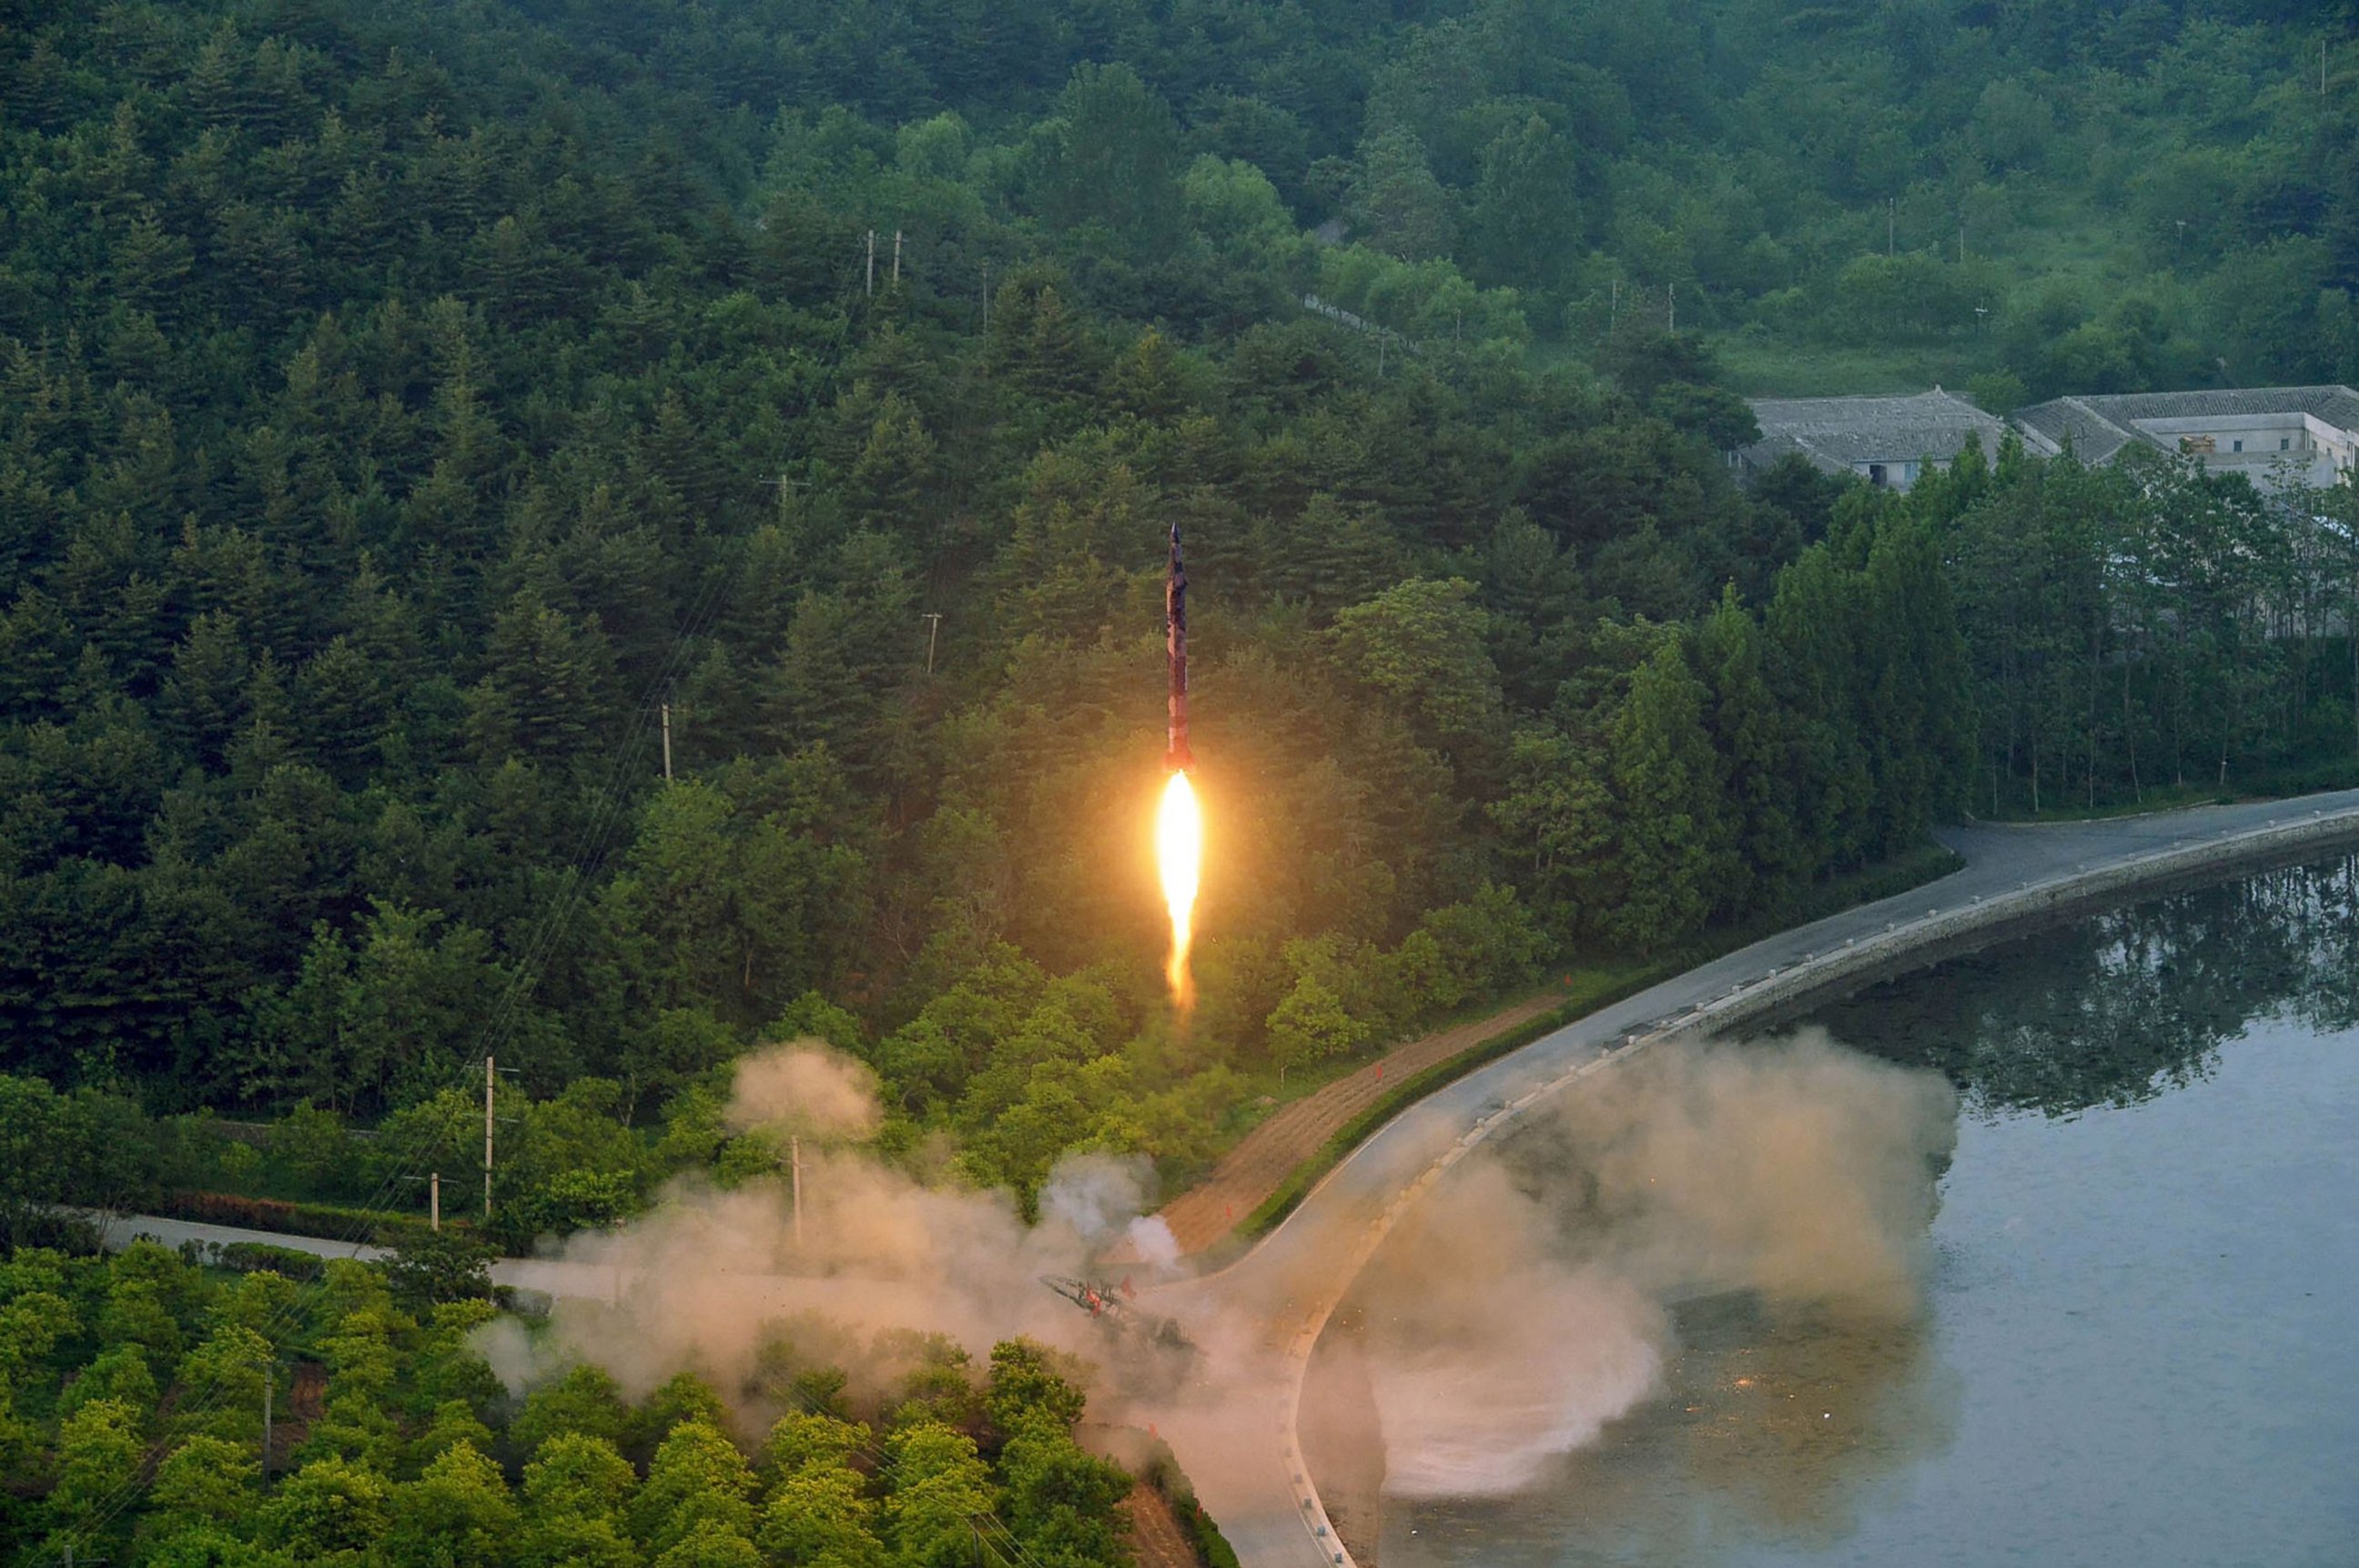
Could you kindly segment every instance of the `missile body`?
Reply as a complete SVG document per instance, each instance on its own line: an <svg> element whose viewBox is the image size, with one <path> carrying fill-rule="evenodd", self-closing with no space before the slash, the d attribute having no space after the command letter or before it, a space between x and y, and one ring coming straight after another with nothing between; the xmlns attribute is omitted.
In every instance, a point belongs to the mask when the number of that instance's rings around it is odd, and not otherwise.
<svg viewBox="0 0 2359 1568"><path fill-rule="evenodd" d="M1192 766L1188 730L1187 628L1186 604L1187 579L1181 557L1180 530L1176 520L1170 527L1169 563L1167 572L1167 648L1169 663L1169 696L1167 770L1183 771Z"/></svg>

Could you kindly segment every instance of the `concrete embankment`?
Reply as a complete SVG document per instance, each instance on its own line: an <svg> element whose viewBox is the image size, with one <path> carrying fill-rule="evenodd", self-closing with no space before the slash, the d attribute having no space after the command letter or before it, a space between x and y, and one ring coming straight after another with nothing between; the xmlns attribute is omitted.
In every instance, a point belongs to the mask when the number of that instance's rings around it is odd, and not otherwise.
<svg viewBox="0 0 2359 1568"><path fill-rule="evenodd" d="M1229 1448L1217 1467L1222 1483L1203 1495L1250 1568L1353 1565L1303 1461L1298 1429L1302 1384L1312 1346L1358 1275L1408 1208L1460 1161L1529 1109L1627 1055L1676 1037L1702 1038L1763 1025L1832 990L1865 984L2048 920L2273 862L2289 862L2359 841L2359 789L2327 795L2067 825L1967 828L1942 836L1967 859L1965 869L1928 887L1778 934L1580 1020L1447 1086L1378 1131L1342 1163L1256 1251L1223 1271L1173 1292L1271 1303L1265 1343L1279 1362L1266 1411L1243 1424L1268 1447L1254 1456Z"/></svg>
<svg viewBox="0 0 2359 1568"><path fill-rule="evenodd" d="M1799 961L1690 1011L1651 1038L1675 1033L1706 1037L1776 1023L1839 989L1848 989L1921 967L2028 929L2185 886L2196 886L2359 843L2359 809L2288 813L2227 837L2190 840L2114 862L2026 879L2015 889L1988 896L1977 894L1951 908L1929 907L1925 915L1864 938L1851 937L1824 953L1810 952Z"/></svg>

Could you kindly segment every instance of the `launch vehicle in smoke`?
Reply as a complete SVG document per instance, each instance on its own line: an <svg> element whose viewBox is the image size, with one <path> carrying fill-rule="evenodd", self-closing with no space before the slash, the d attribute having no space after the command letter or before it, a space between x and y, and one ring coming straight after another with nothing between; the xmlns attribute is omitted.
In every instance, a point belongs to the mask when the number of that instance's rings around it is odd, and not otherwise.
<svg viewBox="0 0 2359 1568"><path fill-rule="evenodd" d="M1184 1016L1192 1006L1194 989L1188 964L1193 931L1193 911L1200 884L1203 846L1203 822L1190 778L1193 760L1189 739L1187 661L1186 574L1181 557L1180 530L1176 522L1170 527L1166 599L1169 700L1165 783L1155 828L1158 867L1172 925L1172 949L1167 971L1176 1008Z"/></svg>
<svg viewBox="0 0 2359 1568"><path fill-rule="evenodd" d="M1176 521L1170 525L1166 593L1169 675L1169 707L1166 768L1172 772L1184 771L1192 766L1188 727L1187 631L1186 599L1187 579L1182 561L1180 528Z"/></svg>

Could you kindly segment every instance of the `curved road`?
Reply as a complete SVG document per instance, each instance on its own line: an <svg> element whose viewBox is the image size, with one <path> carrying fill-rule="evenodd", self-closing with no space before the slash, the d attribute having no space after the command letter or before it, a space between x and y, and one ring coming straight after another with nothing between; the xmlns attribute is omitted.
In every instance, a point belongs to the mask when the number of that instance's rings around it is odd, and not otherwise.
<svg viewBox="0 0 2359 1568"><path fill-rule="evenodd" d="M1302 1460L1295 1421L1304 1370L1319 1334L1392 1225L1451 1166L1531 1105L1628 1052L1670 1036L1716 1033L1810 993L1875 972L1928 962L1949 942L1992 936L1996 926L2121 899L2157 882L2216 875L2240 864L2359 840L2359 789L2275 801L2206 807L2077 824L1966 827L1940 834L1968 864L1942 880L1777 934L1598 1011L1472 1073L1413 1106L1355 1149L1256 1248L1222 1271L1149 1291L1153 1303L1189 1323L1203 1341L1241 1362L1221 1403L1166 1416L1163 1432L1246 1568L1349 1564Z"/></svg>
<svg viewBox="0 0 2359 1568"><path fill-rule="evenodd" d="M1133 1412L1155 1421L1246 1568L1350 1566L1302 1460L1295 1424L1304 1370L1318 1335L1391 1226L1447 1170L1532 1105L1629 1052L1674 1036L1714 1034L1833 985L1930 961L1950 943L1988 939L1998 926L2122 899L2164 880L2220 876L2241 864L2359 840L2359 789L2282 800L2194 809L2080 824L1966 827L1940 833L1967 865L1938 882L1777 934L1608 1007L1476 1070L1405 1111L1346 1157L1277 1229L1222 1271L1151 1288L1147 1301L1185 1322L1217 1372L1218 1396ZM623 1286L615 1271L593 1263L507 1260L495 1267L495 1279L559 1295L608 1297ZM346 1244L135 1215L114 1219L113 1235L221 1242L255 1239L328 1256L372 1255ZM864 1319L893 1315L881 1293L855 1313Z"/></svg>

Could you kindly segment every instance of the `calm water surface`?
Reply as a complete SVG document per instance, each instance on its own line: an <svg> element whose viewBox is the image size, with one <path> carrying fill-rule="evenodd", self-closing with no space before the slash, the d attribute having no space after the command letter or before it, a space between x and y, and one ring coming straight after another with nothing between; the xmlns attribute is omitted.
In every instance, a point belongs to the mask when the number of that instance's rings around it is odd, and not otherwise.
<svg viewBox="0 0 2359 1568"><path fill-rule="evenodd" d="M1926 1310L1916 1322L1864 1325L1775 1318L1745 1296L1690 1301L1673 1310L1680 1345L1659 1393L1523 1493L1505 1499L1386 1502L1378 1554L1385 1568L1545 1564L2359 1564L2359 860L2345 857L2096 916L1871 989L1810 1019L1859 1050L1948 1073L1965 1105L1930 1238Z"/></svg>

